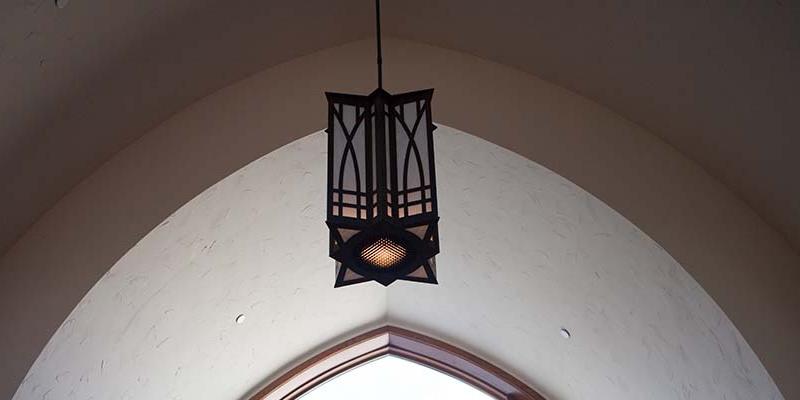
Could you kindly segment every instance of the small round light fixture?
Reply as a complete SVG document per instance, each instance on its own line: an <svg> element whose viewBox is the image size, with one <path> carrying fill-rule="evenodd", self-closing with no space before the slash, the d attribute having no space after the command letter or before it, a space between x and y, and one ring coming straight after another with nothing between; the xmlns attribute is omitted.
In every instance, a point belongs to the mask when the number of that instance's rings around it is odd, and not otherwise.
<svg viewBox="0 0 800 400"><path fill-rule="evenodd" d="M560 334L563 338L568 339L571 337L571 333L565 328L561 328L560 330Z"/></svg>
<svg viewBox="0 0 800 400"><path fill-rule="evenodd" d="M235 323L240 325L243 324L246 318L244 314L239 314L235 319Z"/></svg>
<svg viewBox="0 0 800 400"><path fill-rule="evenodd" d="M62 9L66 7L68 5L69 1L70 0L55 0L55 4L57 8Z"/></svg>

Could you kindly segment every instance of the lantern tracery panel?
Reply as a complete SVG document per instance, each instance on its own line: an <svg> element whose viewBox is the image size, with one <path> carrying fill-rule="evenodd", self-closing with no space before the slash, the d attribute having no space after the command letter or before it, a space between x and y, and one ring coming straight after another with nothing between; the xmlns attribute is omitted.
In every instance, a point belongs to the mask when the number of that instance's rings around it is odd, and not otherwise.
<svg viewBox="0 0 800 400"><path fill-rule="evenodd" d="M369 194L373 191L374 184L369 173L371 169L371 161L367 151L370 145L365 134L369 127L371 112L369 108L356 104L339 103L331 109L330 134L332 138L333 154L338 155L330 160L329 170L333 175L330 184L332 197L329 212L334 215L362 219L366 219L371 210Z"/></svg>
<svg viewBox="0 0 800 400"><path fill-rule="evenodd" d="M397 206L398 216L402 217L424 213L433 210L430 177L429 171L431 170L429 163L432 159L430 154L426 132L433 129L432 124L426 119L429 112L429 100L416 100L409 102L396 104L391 107L393 125L396 142L396 156L399 161L397 175L398 189Z"/></svg>

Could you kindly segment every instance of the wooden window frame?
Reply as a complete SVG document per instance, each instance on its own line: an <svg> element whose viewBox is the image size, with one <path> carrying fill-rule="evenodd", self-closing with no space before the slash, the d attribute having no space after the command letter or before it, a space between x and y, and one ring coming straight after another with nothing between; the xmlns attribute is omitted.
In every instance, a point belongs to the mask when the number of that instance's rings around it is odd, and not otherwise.
<svg viewBox="0 0 800 400"><path fill-rule="evenodd" d="M527 385L494 365L474 355L452 345L416 332L392 326L385 326L354 337L330 348L314 356L280 376L248 399L251 400L291 400L296 399L320 384L338 375L367 362L386 355L392 355L418 363L456 378L483 391L493 397L504 400L546 400L543 396Z"/></svg>

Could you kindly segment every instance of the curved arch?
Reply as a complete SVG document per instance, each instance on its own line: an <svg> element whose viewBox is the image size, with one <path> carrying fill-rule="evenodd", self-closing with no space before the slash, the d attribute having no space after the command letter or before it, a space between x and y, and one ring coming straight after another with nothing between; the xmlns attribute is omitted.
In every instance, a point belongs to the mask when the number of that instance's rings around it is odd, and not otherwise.
<svg viewBox="0 0 800 400"><path fill-rule="evenodd" d="M249 398L249 400L287 400L296 399L315 387L340 374L382 356L392 355L413 361L455 377L488 393L496 398L504 400L544 400L544 397L531 387L489 362L460 348L423 334L394 326L387 325L362 334L326 349L286 372Z"/></svg>
<svg viewBox="0 0 800 400"><path fill-rule="evenodd" d="M345 290L332 288L332 265L328 262L325 235L319 216L324 214L325 136L319 131L274 151L214 184L179 209L143 238L96 284L49 342L14 398L20 400L68 396L104 398L241 397L263 380L263 371L278 371L317 345L362 327L390 324L416 329L462 346L523 379L551 398L570 399L587 397L673 399L676 387L690 387L710 397L780 398L771 380L733 325L674 259L622 216L566 179L511 151L440 123L437 132L437 166L443 225L440 232L447 250L438 261L441 285L359 285ZM566 325L574 335L566 342L557 332ZM237 325L235 318L246 312L247 322Z"/></svg>
<svg viewBox="0 0 800 400"><path fill-rule="evenodd" d="M800 295L790 287L800 272L796 267L800 259L745 205L695 165L639 127L600 106L526 74L461 53L397 40L391 47L399 61L393 81L398 88L435 86L438 93L435 115L440 122L462 128L542 164L595 195L646 232L687 269L728 314L770 370L790 394L795 381L791 381L800 352L792 350L790 333L800 329L800 317L794 317ZM53 333L94 283L145 235L188 200L242 166L306 133L319 129L324 113L322 89L366 92L373 87L360 57L373 52L370 43L358 42L297 59L252 76L199 101L170 118L110 160L50 210L0 261L1 311L16 323L0 325L0 339L7 362L0 366L1 393L13 392L30 366ZM219 152L223 140L227 148Z"/></svg>

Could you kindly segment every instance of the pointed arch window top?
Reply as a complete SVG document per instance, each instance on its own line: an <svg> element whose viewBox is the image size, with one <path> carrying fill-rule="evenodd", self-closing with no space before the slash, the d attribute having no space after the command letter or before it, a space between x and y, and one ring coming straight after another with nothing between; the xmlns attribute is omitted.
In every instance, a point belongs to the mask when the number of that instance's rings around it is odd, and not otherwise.
<svg viewBox="0 0 800 400"><path fill-rule="evenodd" d="M368 362L332 378L301 396L299 400L328 400L337 399L360 400L435 400L448 399L471 400L493 400L494 398L474 387L460 380L417 363L398 357L388 355Z"/></svg>
<svg viewBox="0 0 800 400"><path fill-rule="evenodd" d="M489 399L518 400L544 400L543 396L511 375L482 359L454 346L418 333L395 327L387 326L360 335L326 350L291 369L254 395L248 400L323 400L325 395L331 393L331 386L336 380L350 375L349 371L363 365L361 372L372 373L369 368L395 368L409 362L415 363L412 367L433 369L432 374L444 374L446 379L455 380L472 387L460 388L474 396L470 400ZM407 379L405 375L397 377L398 385L413 385L418 382ZM352 371L353 377L360 371ZM391 390L393 385L385 388Z"/></svg>

